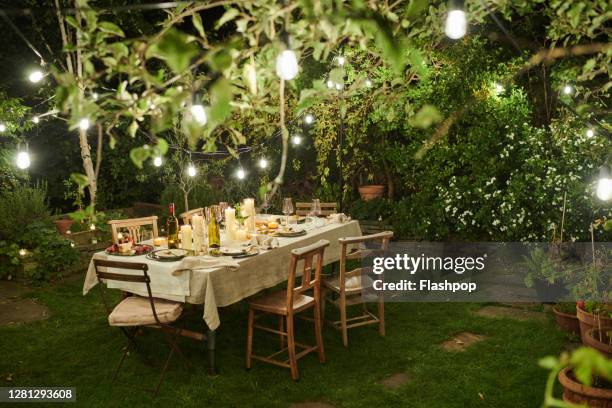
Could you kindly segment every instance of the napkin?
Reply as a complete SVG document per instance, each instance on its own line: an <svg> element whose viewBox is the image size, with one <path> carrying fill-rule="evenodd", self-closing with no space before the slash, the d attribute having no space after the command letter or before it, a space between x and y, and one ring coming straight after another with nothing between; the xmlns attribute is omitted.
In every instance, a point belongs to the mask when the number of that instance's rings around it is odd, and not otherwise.
<svg viewBox="0 0 612 408"><path fill-rule="evenodd" d="M182 270L183 269L203 269L223 267L237 268L240 266L238 262L231 257L220 257L198 256L193 256L184 258L180 266Z"/></svg>

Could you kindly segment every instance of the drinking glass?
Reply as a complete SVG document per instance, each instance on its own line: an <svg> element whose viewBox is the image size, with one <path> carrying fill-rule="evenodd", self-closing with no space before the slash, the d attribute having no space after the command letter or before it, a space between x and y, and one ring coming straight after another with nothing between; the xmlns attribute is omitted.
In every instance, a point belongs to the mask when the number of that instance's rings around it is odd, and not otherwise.
<svg viewBox="0 0 612 408"><path fill-rule="evenodd" d="M318 218L321 214L321 209L320 200L318 199L314 199L312 200L311 209L311 213L314 218L315 227L319 228L318 227L319 225L318 221Z"/></svg>
<svg viewBox="0 0 612 408"><path fill-rule="evenodd" d="M289 223L289 218L288 220L289 215L293 213L294 210L292 200L291 198L284 198L283 203L282 211L283 213L286 217L286 224L288 227Z"/></svg>
<svg viewBox="0 0 612 408"><path fill-rule="evenodd" d="M264 196L262 206L260 206L264 209L266 216L267 214L267 212L271 205L270 201L272 197L271 193L265 193Z"/></svg>

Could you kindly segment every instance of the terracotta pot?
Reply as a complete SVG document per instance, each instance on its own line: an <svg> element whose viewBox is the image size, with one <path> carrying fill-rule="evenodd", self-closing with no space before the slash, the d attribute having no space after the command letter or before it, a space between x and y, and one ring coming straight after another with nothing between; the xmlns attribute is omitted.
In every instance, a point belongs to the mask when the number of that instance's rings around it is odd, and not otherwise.
<svg viewBox="0 0 612 408"><path fill-rule="evenodd" d="M559 311L555 305L553 311L555 315L555 319L557 324L562 330L566 332L575 334L580 336L580 326L579 321L576 314L570 314L563 312Z"/></svg>
<svg viewBox="0 0 612 408"><path fill-rule="evenodd" d="M559 373L558 378L564 388L563 399L566 402L570 402L576 404L584 404L591 408L612 408L612 389L597 388L593 387L588 387L578 382L574 378L570 368L566 367Z"/></svg>
<svg viewBox="0 0 612 408"><path fill-rule="evenodd" d="M385 186L383 185L365 185L359 187L358 190L362 200L369 201L373 199L382 197L384 192Z"/></svg>
<svg viewBox="0 0 612 408"><path fill-rule="evenodd" d="M59 233L65 236L67 232L70 228L74 222L72 219L58 219L54 221L54 222Z"/></svg>
<svg viewBox="0 0 612 408"><path fill-rule="evenodd" d="M583 344L586 344L585 340L586 334L591 328L597 328L601 327L612 328L612 318L595 315L587 312L579 307L577 307L577 316L579 320L581 337Z"/></svg>
<svg viewBox="0 0 612 408"><path fill-rule="evenodd" d="M598 328L592 328L586 332L585 337L584 344L588 346L597 350L608 357L612 357L612 346L610 343L610 338L606 335L606 331L612 331L612 328L602 328L601 330ZM601 333L601 339L604 341L600 341L600 331Z"/></svg>

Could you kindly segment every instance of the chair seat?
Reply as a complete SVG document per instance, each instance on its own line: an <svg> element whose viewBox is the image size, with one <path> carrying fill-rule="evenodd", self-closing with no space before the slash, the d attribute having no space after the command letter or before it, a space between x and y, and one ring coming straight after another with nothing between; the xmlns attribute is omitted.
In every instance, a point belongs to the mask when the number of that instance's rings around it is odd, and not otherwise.
<svg viewBox="0 0 612 408"><path fill-rule="evenodd" d="M358 276L353 276L347 279L345 283L345 293L348 295L358 294L363 290L362 279L362 275L356 275ZM340 282L339 277L334 277L332 278L328 278L323 280L323 286L324 286L338 292L340 291ZM371 278L366 276L364 282L367 286L371 286L373 282Z"/></svg>
<svg viewBox="0 0 612 408"><path fill-rule="evenodd" d="M249 302L250 307L266 312L285 315L287 314L287 291L279 291L254 299ZM293 301L293 311L298 312L314 305L314 299L313 297L301 294L295 294Z"/></svg>
<svg viewBox="0 0 612 408"><path fill-rule="evenodd" d="M140 326L157 324L148 298L137 296L131 296L122 300L114 309L108 317L109 324L112 326ZM160 299L154 299L155 309L158 318L161 323L171 323L177 320L183 311L183 306L181 303Z"/></svg>

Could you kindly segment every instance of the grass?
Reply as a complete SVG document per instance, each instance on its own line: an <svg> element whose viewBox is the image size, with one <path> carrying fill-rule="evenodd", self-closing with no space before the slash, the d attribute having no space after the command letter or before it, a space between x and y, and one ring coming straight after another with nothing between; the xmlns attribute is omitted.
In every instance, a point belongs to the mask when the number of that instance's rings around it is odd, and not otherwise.
<svg viewBox="0 0 612 408"><path fill-rule="evenodd" d="M110 380L126 340L118 329L108 327L97 289L84 298L81 294L82 278L67 280L62 286L37 289L31 295L50 308L50 319L31 324L0 328L0 386L71 386L77 389L77 406L101 407L130 406L286 407L295 402L318 401L341 407L403 406L408 407L534 407L540 405L547 373L537 365L538 358L561 352L565 338L550 319L544 322L485 318L472 314L483 305L468 303L390 303L386 304L387 336L381 339L374 327L357 328L349 332L349 349L343 348L339 333L327 327L323 335L328 363L320 365L314 353L299 361L301 380L293 383L287 370L255 361L251 372L244 369L246 329L246 304L239 304L221 310L221 325L217 338L217 353L220 375L214 378L206 376L206 345L187 339L180 340L181 349L191 360L191 369L187 368L179 356L174 357L157 399L139 388L153 388L168 349L157 331L149 331L139 339L144 353L153 361L154 367L148 366L138 354L131 355L122 369L118 384L112 384ZM463 330L487 336L485 340L472 346L463 352L445 352L438 345ZM410 381L393 392L379 385L381 380L398 372L408 373ZM254 346L256 351L276 346L276 338L256 331ZM314 342L311 322L299 321L297 325L298 336L310 343ZM187 326L202 325L199 315L191 319ZM12 374L13 382L6 382L7 374Z"/></svg>

